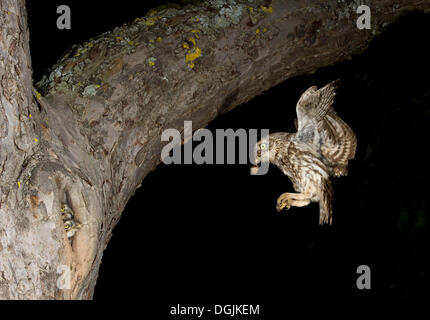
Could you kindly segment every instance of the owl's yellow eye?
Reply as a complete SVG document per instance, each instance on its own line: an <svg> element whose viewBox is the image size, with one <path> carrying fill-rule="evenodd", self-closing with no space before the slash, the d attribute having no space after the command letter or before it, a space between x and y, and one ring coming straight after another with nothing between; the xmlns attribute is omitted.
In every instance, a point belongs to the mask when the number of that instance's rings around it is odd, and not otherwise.
<svg viewBox="0 0 430 320"><path fill-rule="evenodd" d="M260 147L263 151L266 147L266 144L264 143L263 142L260 146Z"/></svg>
<svg viewBox="0 0 430 320"><path fill-rule="evenodd" d="M69 225L65 225L64 227L67 231L70 227Z"/></svg>

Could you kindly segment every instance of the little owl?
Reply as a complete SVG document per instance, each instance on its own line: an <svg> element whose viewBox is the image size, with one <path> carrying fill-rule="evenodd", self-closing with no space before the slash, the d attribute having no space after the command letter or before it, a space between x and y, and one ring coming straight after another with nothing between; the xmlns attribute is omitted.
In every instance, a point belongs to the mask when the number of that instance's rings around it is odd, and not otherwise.
<svg viewBox="0 0 430 320"><path fill-rule="evenodd" d="M297 133L286 133L282 132L274 133L262 138L255 146L256 154L254 172L264 158L274 164L286 175L290 178L297 193L282 193L277 200L277 210L288 209L292 206L302 207L307 205L311 202L319 202L319 224L332 224L332 208L333 192L329 176L337 177L347 175L348 160L354 159L357 142L355 133L336 113L332 106L335 94L337 80L318 90L316 86L311 87L303 93L296 106L297 120L295 121Z"/></svg>

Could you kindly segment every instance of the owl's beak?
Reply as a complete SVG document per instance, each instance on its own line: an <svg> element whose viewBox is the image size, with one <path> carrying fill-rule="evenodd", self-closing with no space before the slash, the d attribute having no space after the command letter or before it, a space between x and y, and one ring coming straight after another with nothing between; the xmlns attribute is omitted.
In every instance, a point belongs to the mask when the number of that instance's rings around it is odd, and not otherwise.
<svg viewBox="0 0 430 320"><path fill-rule="evenodd" d="M256 166L252 166L250 170L252 175L256 175L259 170L259 166L255 165Z"/></svg>
<svg viewBox="0 0 430 320"><path fill-rule="evenodd" d="M251 174L255 174L259 170L261 163L260 155L260 151L257 151L257 156L254 162L256 164L251 167Z"/></svg>

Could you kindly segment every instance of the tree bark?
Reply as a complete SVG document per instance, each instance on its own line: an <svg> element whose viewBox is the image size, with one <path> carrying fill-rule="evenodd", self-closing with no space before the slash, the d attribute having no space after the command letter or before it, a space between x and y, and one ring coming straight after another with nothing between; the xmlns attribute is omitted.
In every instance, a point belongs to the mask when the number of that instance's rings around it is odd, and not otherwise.
<svg viewBox="0 0 430 320"><path fill-rule="evenodd" d="M0 299L91 299L95 285L103 251L128 200L139 186L143 178L160 163L161 133L166 128L183 129L183 120L192 120L194 130L203 127L216 117L287 79L348 58L365 50L371 39L401 15L410 10L429 10L430 0L393 1L387 0L370 2L372 18L370 31L356 28L357 5L340 1L222 0L178 7L161 7L151 11L145 16L72 48L36 85L37 91L33 91L28 41L29 37L24 0L1 0L0 5L0 286ZM62 204L68 204L82 227L72 239L67 238L61 213ZM70 286L62 286L58 281L67 276Z"/></svg>

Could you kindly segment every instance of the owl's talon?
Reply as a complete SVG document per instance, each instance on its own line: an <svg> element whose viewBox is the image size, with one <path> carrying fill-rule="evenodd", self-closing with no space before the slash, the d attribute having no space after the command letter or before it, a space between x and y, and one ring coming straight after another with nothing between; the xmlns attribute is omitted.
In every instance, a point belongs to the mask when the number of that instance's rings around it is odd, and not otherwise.
<svg viewBox="0 0 430 320"><path fill-rule="evenodd" d="M277 203L276 208L278 212L281 212L285 207L287 210L291 208L291 204L288 198L286 199L282 199L284 198L279 197Z"/></svg>

